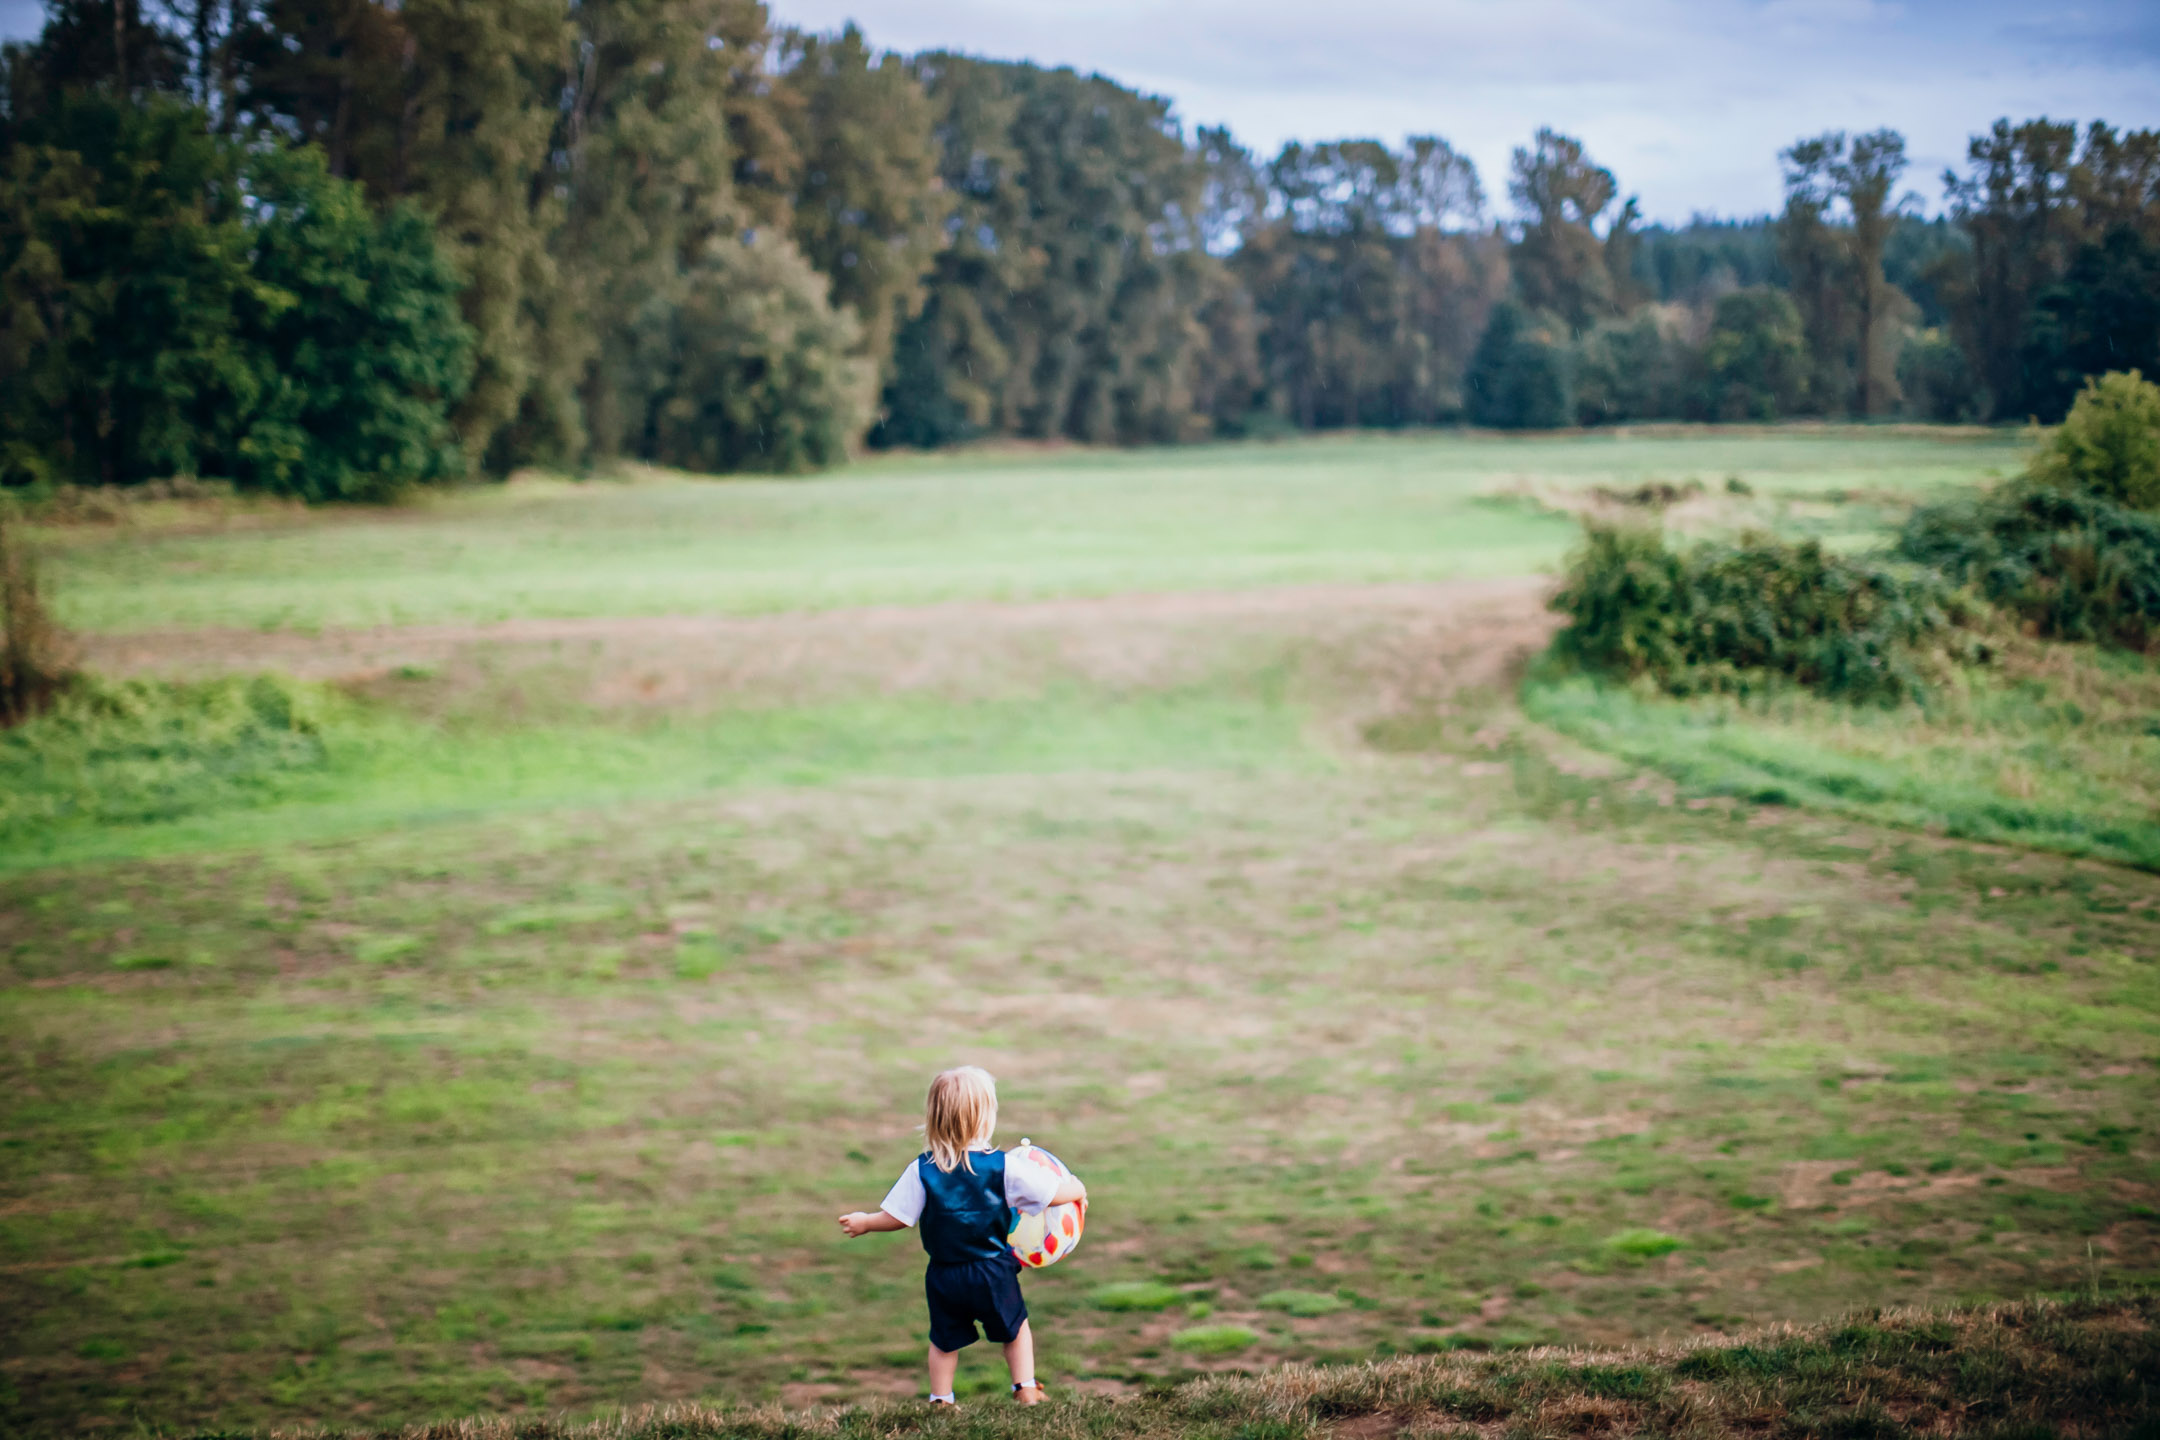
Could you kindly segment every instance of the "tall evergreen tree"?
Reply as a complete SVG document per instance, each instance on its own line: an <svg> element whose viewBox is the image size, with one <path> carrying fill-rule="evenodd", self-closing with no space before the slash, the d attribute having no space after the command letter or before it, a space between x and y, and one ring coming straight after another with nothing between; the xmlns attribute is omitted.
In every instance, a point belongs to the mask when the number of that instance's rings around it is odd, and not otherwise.
<svg viewBox="0 0 2160 1440"><path fill-rule="evenodd" d="M1511 298L1495 306L1474 354L1464 382L1468 416L1477 424L1506 429L1553 428L1571 425L1575 418L1575 378L1565 322L1556 316L1531 311Z"/></svg>
<svg viewBox="0 0 2160 1440"><path fill-rule="evenodd" d="M2020 351L2020 376L2034 410L2052 416L2066 414L2088 377L2118 370L2137 370L2146 375L2160 375L2160 243L2147 238L2131 225L2122 225L2077 250L2062 278L2036 296Z"/></svg>

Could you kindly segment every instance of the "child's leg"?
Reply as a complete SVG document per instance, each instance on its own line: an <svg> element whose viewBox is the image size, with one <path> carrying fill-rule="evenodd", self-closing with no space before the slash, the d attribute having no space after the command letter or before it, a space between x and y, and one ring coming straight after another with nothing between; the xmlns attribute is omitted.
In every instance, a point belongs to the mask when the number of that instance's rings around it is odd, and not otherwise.
<svg viewBox="0 0 2160 1440"><path fill-rule="evenodd" d="M1004 1344L1003 1351L1012 1381L1017 1386L1027 1386L1014 1392L1016 1398L1021 1404L1031 1405L1041 1402L1043 1391L1035 1382L1034 1355L1031 1327L1024 1319L1014 1333L1014 1338Z"/></svg>
<svg viewBox="0 0 2160 1440"><path fill-rule="evenodd" d="M950 1396L953 1391L960 1352L941 1350L933 1344L928 1347L928 1364L930 1395L935 1396Z"/></svg>

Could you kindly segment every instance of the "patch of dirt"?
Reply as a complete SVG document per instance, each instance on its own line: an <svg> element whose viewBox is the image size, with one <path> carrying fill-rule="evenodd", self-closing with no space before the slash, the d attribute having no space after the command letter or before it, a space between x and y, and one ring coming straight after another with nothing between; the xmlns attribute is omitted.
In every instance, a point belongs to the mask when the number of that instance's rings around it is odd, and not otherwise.
<svg viewBox="0 0 2160 1440"><path fill-rule="evenodd" d="M1152 687L1199 680L1234 656L1250 660L1319 653L1323 669L1351 662L1379 690L1368 701L1383 714L1440 690L1494 682L1548 638L1557 621L1541 605L1550 582L1536 576L1419 584L1327 585L1236 591L1140 594L1009 603L975 602L749 616L699 615L554 619L333 630L313 634L219 629L162 631L88 637L85 657L92 668L113 675L178 678L267 670L349 685L430 709L514 693L523 707L575 706L610 711L692 711L727 703L799 701L835 693L930 691L967 695L1007 693L1062 678L1120 687Z"/></svg>

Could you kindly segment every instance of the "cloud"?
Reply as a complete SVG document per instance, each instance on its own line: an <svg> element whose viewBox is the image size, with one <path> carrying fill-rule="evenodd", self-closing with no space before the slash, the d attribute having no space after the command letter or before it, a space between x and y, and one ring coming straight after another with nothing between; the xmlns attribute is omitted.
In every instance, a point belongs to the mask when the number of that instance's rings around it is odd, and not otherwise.
<svg viewBox="0 0 2160 1440"><path fill-rule="evenodd" d="M27 38L36 34L43 22L44 9L43 0L0 0L0 40Z"/></svg>
<svg viewBox="0 0 2160 1440"><path fill-rule="evenodd" d="M825 30L856 19L876 45L907 51L936 47L1094 70L1171 99L1187 123L1228 123L1244 142L1268 153L1288 139L1441 133L1476 159L1489 192L1503 194L1508 154L1544 123L1580 136L1655 218L1761 212L1779 202L1777 150L1804 134L1892 126L1906 133L1914 163L1908 182L1932 199L1940 169L1960 162L1967 138L1999 116L2101 119L2132 127L2160 126L2160 5L2148 0L2079 0L2037 8L2022 0L1343 0L1321 8L1277 0L773 0L778 20ZM43 13L38 0L0 0L0 36L33 34Z"/></svg>
<svg viewBox="0 0 2160 1440"><path fill-rule="evenodd" d="M1171 98L1187 122L1228 123L1245 142L1269 152L1289 138L1440 132L1476 157L1489 190L1501 192L1509 153L1543 123L1580 135L1655 217L1763 211L1778 203L1777 150L1803 134L1891 125L1906 132L1915 161L1910 183L1933 197L1936 172L1961 158L1966 139L2000 115L2058 114L2149 127L2160 118L2160 7L2111 0L2071 7L2044 47L2032 43L2030 9L1996 0L1513 0L1342 0L1321 12L1272 0L1066 0L777 0L778 19L822 29L855 18L874 42L902 50L940 47L1095 70Z"/></svg>

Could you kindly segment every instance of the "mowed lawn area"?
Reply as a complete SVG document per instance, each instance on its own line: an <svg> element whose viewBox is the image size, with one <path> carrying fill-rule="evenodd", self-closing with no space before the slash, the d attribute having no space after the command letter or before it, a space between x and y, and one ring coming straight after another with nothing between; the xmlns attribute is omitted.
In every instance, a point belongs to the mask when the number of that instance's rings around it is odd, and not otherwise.
<svg viewBox="0 0 2160 1440"><path fill-rule="evenodd" d="M813 480L698 481L663 475L643 484L570 486L538 479L385 514L241 515L206 531L196 511L172 516L174 533L117 544L94 530L63 537L56 574L68 622L97 633L208 626L294 629L548 617L755 613L872 605L1527 574L1554 566L1574 533L1570 522L1516 498L1525 486L1743 485L1800 502L1926 492L2018 468L2028 447L2014 432L1797 429L1754 432L1677 431L1553 438L1358 435L1319 440L1127 452L1002 450L881 460Z"/></svg>
<svg viewBox="0 0 2160 1440"><path fill-rule="evenodd" d="M1159 453L924 456L793 482L528 483L383 514L171 513L54 538L57 599L108 674L282 671L322 684L318 749L257 785L140 769L162 803L12 811L0 835L0 1428L12 1433L369 1423L677 1398L828 1403L919 1386L921 1254L911 1235L842 1240L832 1216L873 1204L910 1156L927 1074L969 1060L1001 1076L1004 1140L1047 1144L1085 1176L1095 1197L1083 1246L1027 1283L1050 1384L1125 1391L1197 1371L1458 1348L1679 1338L1877 1306L2106 1288L2160 1277L2160 875L1789 808L1700 800L1526 718L1516 700L1523 667L1551 632L1541 593L1574 533L1553 494L1696 479L1772 523L1859 538L1881 507L2021 464L2016 437L1864 431L1558 438L1389 437ZM1002 1389L995 1354L975 1349L962 1383Z"/></svg>

